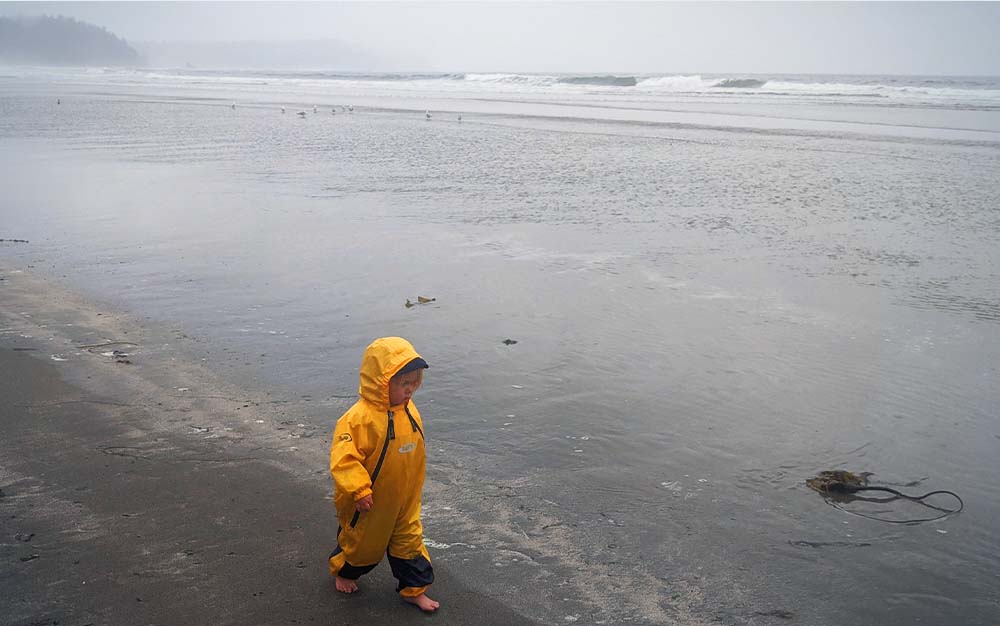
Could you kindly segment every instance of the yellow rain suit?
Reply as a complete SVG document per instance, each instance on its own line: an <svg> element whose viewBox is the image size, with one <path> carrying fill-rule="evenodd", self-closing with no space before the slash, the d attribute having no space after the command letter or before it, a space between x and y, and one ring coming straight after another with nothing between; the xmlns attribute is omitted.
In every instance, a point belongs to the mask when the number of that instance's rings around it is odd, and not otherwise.
<svg viewBox="0 0 1000 626"><path fill-rule="evenodd" d="M406 597L419 597L433 581L433 573L428 552L423 544L421 519L421 493L425 475L425 448L420 413L413 404L389 406L389 381L408 362L419 356L411 344L400 337L376 339L364 352L360 373L360 399L337 421L330 456L330 470L335 482L334 498L339 524L336 548L328 559L331 575L355 580L375 567L386 552L393 574L398 580L397 592ZM373 498L373 507L367 512L356 511L355 503L370 494Z"/></svg>

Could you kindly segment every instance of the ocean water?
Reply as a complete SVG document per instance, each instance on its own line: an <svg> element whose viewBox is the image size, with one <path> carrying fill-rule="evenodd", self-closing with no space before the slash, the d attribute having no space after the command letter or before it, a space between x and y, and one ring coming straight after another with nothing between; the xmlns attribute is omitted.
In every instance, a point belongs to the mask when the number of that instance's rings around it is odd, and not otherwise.
<svg viewBox="0 0 1000 626"><path fill-rule="evenodd" d="M547 620L586 623L994 624L1000 622L1000 421L1000 79L978 77L383 75L300 72L3 68L0 72L0 238L30 239L29 245L0 243L0 261L23 262L96 298L197 337L209 363L236 382L290 396L348 396L356 391L360 352L377 335L409 337L432 365L418 398L432 443L424 525L441 548L433 555L482 589ZM836 468L874 472L873 481L913 493L950 488L966 501L963 513L933 523L895 524L851 514L901 521L938 513L906 501L827 504L803 482L818 471ZM419 295L436 298L432 304L405 307ZM331 428L336 415L308 417Z"/></svg>

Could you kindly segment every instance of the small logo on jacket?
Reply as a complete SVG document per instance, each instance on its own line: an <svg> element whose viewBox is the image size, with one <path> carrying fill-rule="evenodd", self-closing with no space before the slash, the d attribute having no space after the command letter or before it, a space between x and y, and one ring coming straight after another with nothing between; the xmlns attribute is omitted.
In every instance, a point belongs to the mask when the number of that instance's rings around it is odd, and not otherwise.
<svg viewBox="0 0 1000 626"><path fill-rule="evenodd" d="M399 448L399 453L408 453L412 451L416 448L416 442L410 442L403 445Z"/></svg>
<svg viewBox="0 0 1000 626"><path fill-rule="evenodd" d="M344 442L348 442L352 441L352 436L348 433L344 433L339 436L339 440Z"/></svg>

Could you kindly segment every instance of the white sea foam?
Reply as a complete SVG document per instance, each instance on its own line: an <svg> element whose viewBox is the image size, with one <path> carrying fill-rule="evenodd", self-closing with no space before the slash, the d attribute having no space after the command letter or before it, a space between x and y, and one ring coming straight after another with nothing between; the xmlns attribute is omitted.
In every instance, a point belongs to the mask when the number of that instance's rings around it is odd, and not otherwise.
<svg viewBox="0 0 1000 626"><path fill-rule="evenodd" d="M514 74L497 73L487 74L473 74L465 74L465 80L470 82L491 83L509 83L531 85L550 85L554 83L557 78L553 76Z"/></svg>
<svg viewBox="0 0 1000 626"><path fill-rule="evenodd" d="M703 79L700 75L678 75L674 76L661 76L646 78L639 82L638 87L643 90L650 91L683 92L696 92L706 90L716 83L716 81Z"/></svg>

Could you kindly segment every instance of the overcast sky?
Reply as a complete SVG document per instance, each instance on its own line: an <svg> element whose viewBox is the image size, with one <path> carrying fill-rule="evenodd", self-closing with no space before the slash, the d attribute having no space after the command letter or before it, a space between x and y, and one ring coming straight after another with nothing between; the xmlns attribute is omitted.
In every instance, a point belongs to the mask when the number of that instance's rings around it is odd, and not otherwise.
<svg viewBox="0 0 1000 626"><path fill-rule="evenodd" d="M650 2L578 3L467 2L455 3L391 2L340 3L244 2L182 3L0 2L0 15L67 15L100 25L131 42L335 39L384 58L382 70L682 73L765 73L944 74L1000 75L1000 2L960 3L859 2L855 3Z"/></svg>

